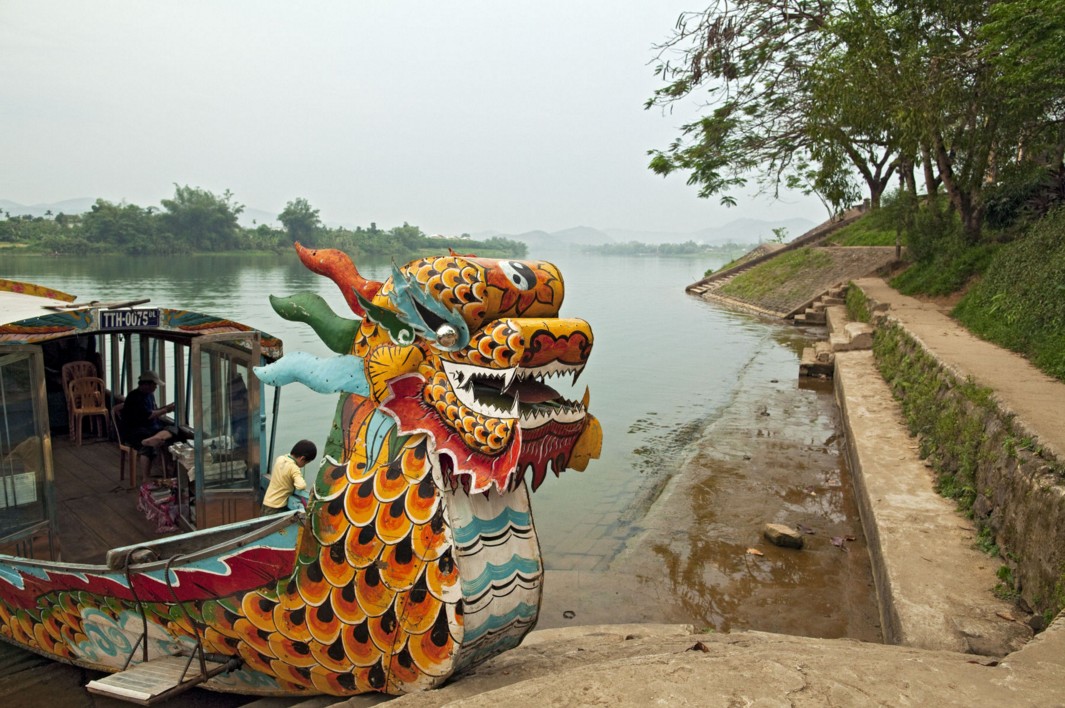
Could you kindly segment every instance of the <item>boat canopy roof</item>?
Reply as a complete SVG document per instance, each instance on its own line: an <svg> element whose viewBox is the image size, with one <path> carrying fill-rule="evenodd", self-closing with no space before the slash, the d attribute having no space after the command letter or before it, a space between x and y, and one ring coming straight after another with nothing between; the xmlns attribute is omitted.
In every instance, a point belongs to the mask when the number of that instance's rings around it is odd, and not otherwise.
<svg viewBox="0 0 1065 708"><path fill-rule="evenodd" d="M76 296L30 283L0 279L0 346L18 344L33 344L69 336L122 331L150 331L183 339L209 334L258 331L252 327L233 320L187 310L152 307L136 307L149 302L145 300L112 303L96 301L75 304ZM282 340L259 329L262 355L273 361L282 356Z"/></svg>

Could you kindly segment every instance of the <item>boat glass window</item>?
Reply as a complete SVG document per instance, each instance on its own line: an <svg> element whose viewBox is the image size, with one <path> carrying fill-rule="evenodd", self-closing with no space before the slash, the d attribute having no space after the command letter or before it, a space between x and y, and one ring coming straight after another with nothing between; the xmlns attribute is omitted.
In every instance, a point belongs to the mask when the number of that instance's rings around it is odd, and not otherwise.
<svg viewBox="0 0 1065 708"><path fill-rule="evenodd" d="M179 463L187 472L195 488L189 501L188 520L198 529L250 518L258 512L258 490L261 471L261 446L263 419L260 410L260 383L254 374L252 362L259 363L260 351L257 332L198 336L192 343L190 361L192 388L190 402L195 440L191 451L185 446L171 447L181 457L183 449L186 455Z"/></svg>
<svg viewBox="0 0 1065 708"><path fill-rule="evenodd" d="M0 539L15 543L49 520L45 489L48 471L45 456L48 432L42 381L43 371L40 355L29 351L0 354Z"/></svg>

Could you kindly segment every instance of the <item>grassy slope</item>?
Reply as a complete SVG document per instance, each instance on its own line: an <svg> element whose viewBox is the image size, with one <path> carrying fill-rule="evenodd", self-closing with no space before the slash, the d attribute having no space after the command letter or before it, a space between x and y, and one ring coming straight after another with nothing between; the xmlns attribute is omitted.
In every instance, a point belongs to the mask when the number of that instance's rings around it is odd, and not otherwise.
<svg viewBox="0 0 1065 708"><path fill-rule="evenodd" d="M984 275L969 291L954 310L954 316L978 336L1024 355L1046 373L1061 380L1065 380L1065 207L1034 224L1024 237L1000 248L991 259Z"/></svg>

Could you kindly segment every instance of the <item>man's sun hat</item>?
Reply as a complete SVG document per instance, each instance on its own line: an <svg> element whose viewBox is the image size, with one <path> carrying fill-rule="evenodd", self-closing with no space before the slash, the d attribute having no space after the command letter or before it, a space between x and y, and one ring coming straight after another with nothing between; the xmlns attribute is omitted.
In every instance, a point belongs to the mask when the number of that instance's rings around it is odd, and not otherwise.
<svg viewBox="0 0 1065 708"><path fill-rule="evenodd" d="M148 370L141 373L139 377L138 383L152 382L158 385L165 385L165 383L154 371Z"/></svg>

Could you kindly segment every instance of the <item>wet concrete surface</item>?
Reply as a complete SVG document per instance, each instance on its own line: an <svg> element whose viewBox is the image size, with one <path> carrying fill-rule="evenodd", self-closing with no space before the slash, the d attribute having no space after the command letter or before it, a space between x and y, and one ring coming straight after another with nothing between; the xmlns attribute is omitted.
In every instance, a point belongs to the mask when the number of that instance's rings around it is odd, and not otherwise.
<svg viewBox="0 0 1065 708"><path fill-rule="evenodd" d="M781 379L778 366L756 358L732 401L691 440L676 471L651 506L621 553L601 572L573 570L548 571L539 629L611 622L678 622L718 631L749 629L814 637L882 641L870 561L844 455L841 423L829 381L800 385L798 378ZM762 537L765 523L781 523L803 531L805 544L802 550L775 547Z"/></svg>

